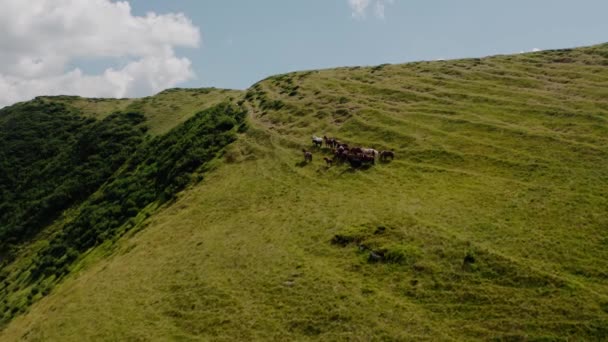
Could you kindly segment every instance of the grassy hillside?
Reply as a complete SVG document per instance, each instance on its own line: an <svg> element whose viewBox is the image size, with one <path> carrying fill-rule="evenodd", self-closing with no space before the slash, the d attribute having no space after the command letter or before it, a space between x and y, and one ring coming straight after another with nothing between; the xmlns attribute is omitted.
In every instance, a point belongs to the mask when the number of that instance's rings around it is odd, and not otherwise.
<svg viewBox="0 0 608 342"><path fill-rule="evenodd" d="M108 246L126 232L135 228L161 204L172 201L176 193L191 183L202 179L211 162L236 137L235 132L241 128L245 113L229 102L229 92L222 92L225 103L217 104L220 97L215 90L202 89L196 92L177 90L160 93L179 97L184 94L212 94L207 102L192 116L183 104L178 114L186 121L173 123L175 127L166 134L152 135L146 132L160 126L154 111L130 106L121 111L106 105L121 101L100 100L106 109L115 111L108 115L83 114L75 104L82 99L68 97L42 98L8 107L0 111L0 324L4 325L35 302L49 293L75 266L90 249L103 244Z"/></svg>
<svg viewBox="0 0 608 342"><path fill-rule="evenodd" d="M240 101L249 111L249 127L201 182L181 193L178 199L141 223L143 229L131 230L110 249L106 244L89 251L62 283L0 332L0 339L9 340L306 340L313 339L336 340L602 340L608 338L608 93L608 45L585 48L486 58L302 72L272 77L252 86ZM329 151L315 150L312 164L302 164L301 147L309 147L311 134L335 136L348 143L396 151L395 161L360 169L339 165L328 168L321 159Z"/></svg>

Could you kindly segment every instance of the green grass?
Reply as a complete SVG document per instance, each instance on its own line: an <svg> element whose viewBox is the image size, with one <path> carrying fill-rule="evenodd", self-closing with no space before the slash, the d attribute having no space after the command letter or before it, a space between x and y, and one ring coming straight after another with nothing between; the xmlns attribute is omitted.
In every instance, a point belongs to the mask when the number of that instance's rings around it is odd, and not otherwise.
<svg viewBox="0 0 608 342"><path fill-rule="evenodd" d="M253 86L246 94L244 105L250 109L249 126L205 179L141 224L146 225L117 241L109 256L93 250L80 269L0 333L2 340L393 340L600 340L608 338L608 131L608 99L604 85L608 83L608 44L594 47L488 58L302 72L272 77ZM352 144L395 150L396 160L357 171L343 165L326 168L321 158L327 152L315 151L313 164L302 165L301 147L309 147L311 134L336 136Z"/></svg>
<svg viewBox="0 0 608 342"><path fill-rule="evenodd" d="M150 132L155 135L165 134L175 127L181 124L198 112L204 109L209 108L222 102L229 98L235 98L240 96L241 91L214 88L186 89L175 88L166 90L154 96L137 99L115 99L93 98L84 98L73 96L63 96L41 97L45 101L64 103L79 110L82 114L96 118L101 119L115 111L133 111L145 114Z"/></svg>

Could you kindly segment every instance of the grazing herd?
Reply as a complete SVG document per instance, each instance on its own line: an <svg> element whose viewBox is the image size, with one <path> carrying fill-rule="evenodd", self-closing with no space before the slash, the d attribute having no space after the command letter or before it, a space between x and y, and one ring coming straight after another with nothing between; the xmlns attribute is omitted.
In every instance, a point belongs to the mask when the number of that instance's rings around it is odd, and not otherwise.
<svg viewBox="0 0 608 342"><path fill-rule="evenodd" d="M323 138L312 135L312 143L315 148L322 148L324 144L325 147L331 149L333 155L333 159L326 157L323 158L327 165L329 167L336 163L341 163L348 162L353 168L357 168L367 164L375 164L377 157L382 161L394 160L395 152L391 150L378 151L372 148L356 147L352 147L334 138L329 138L325 135ZM304 161L306 163L312 162L312 152L305 149L303 149Z"/></svg>

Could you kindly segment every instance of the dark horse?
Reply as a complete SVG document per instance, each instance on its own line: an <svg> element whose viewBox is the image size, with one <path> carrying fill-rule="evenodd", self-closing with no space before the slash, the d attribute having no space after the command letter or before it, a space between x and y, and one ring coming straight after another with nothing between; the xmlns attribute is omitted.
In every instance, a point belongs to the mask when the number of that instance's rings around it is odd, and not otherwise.
<svg viewBox="0 0 608 342"><path fill-rule="evenodd" d="M336 140L333 138L329 138L326 136L324 136L323 139L325 143L326 147L333 148L336 146Z"/></svg>
<svg viewBox="0 0 608 342"><path fill-rule="evenodd" d="M349 157L348 160L352 168L358 168L362 166L363 164L362 160L356 157L352 156L353 157Z"/></svg>
<svg viewBox="0 0 608 342"><path fill-rule="evenodd" d="M304 149L302 151L304 154L304 162L312 162L312 153Z"/></svg>
<svg viewBox="0 0 608 342"><path fill-rule="evenodd" d="M350 152L353 154L361 154L363 153L363 149L360 147L354 147L350 149Z"/></svg>
<svg viewBox="0 0 608 342"><path fill-rule="evenodd" d="M390 157L391 160L394 160L394 153L391 149L391 151L387 151L385 150L380 152L380 159L383 161L385 161Z"/></svg>

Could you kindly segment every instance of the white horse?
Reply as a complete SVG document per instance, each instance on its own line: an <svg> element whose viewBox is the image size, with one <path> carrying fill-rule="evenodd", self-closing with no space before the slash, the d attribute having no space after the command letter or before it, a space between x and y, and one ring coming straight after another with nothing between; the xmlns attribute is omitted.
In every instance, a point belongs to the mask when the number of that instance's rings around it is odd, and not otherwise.
<svg viewBox="0 0 608 342"><path fill-rule="evenodd" d="M375 158L379 155L379 152L376 150L372 148L362 148L362 150L363 154L367 155L372 156Z"/></svg>
<svg viewBox="0 0 608 342"><path fill-rule="evenodd" d="M322 147L323 141L323 139L314 135L312 137L312 142L315 146L320 147Z"/></svg>

